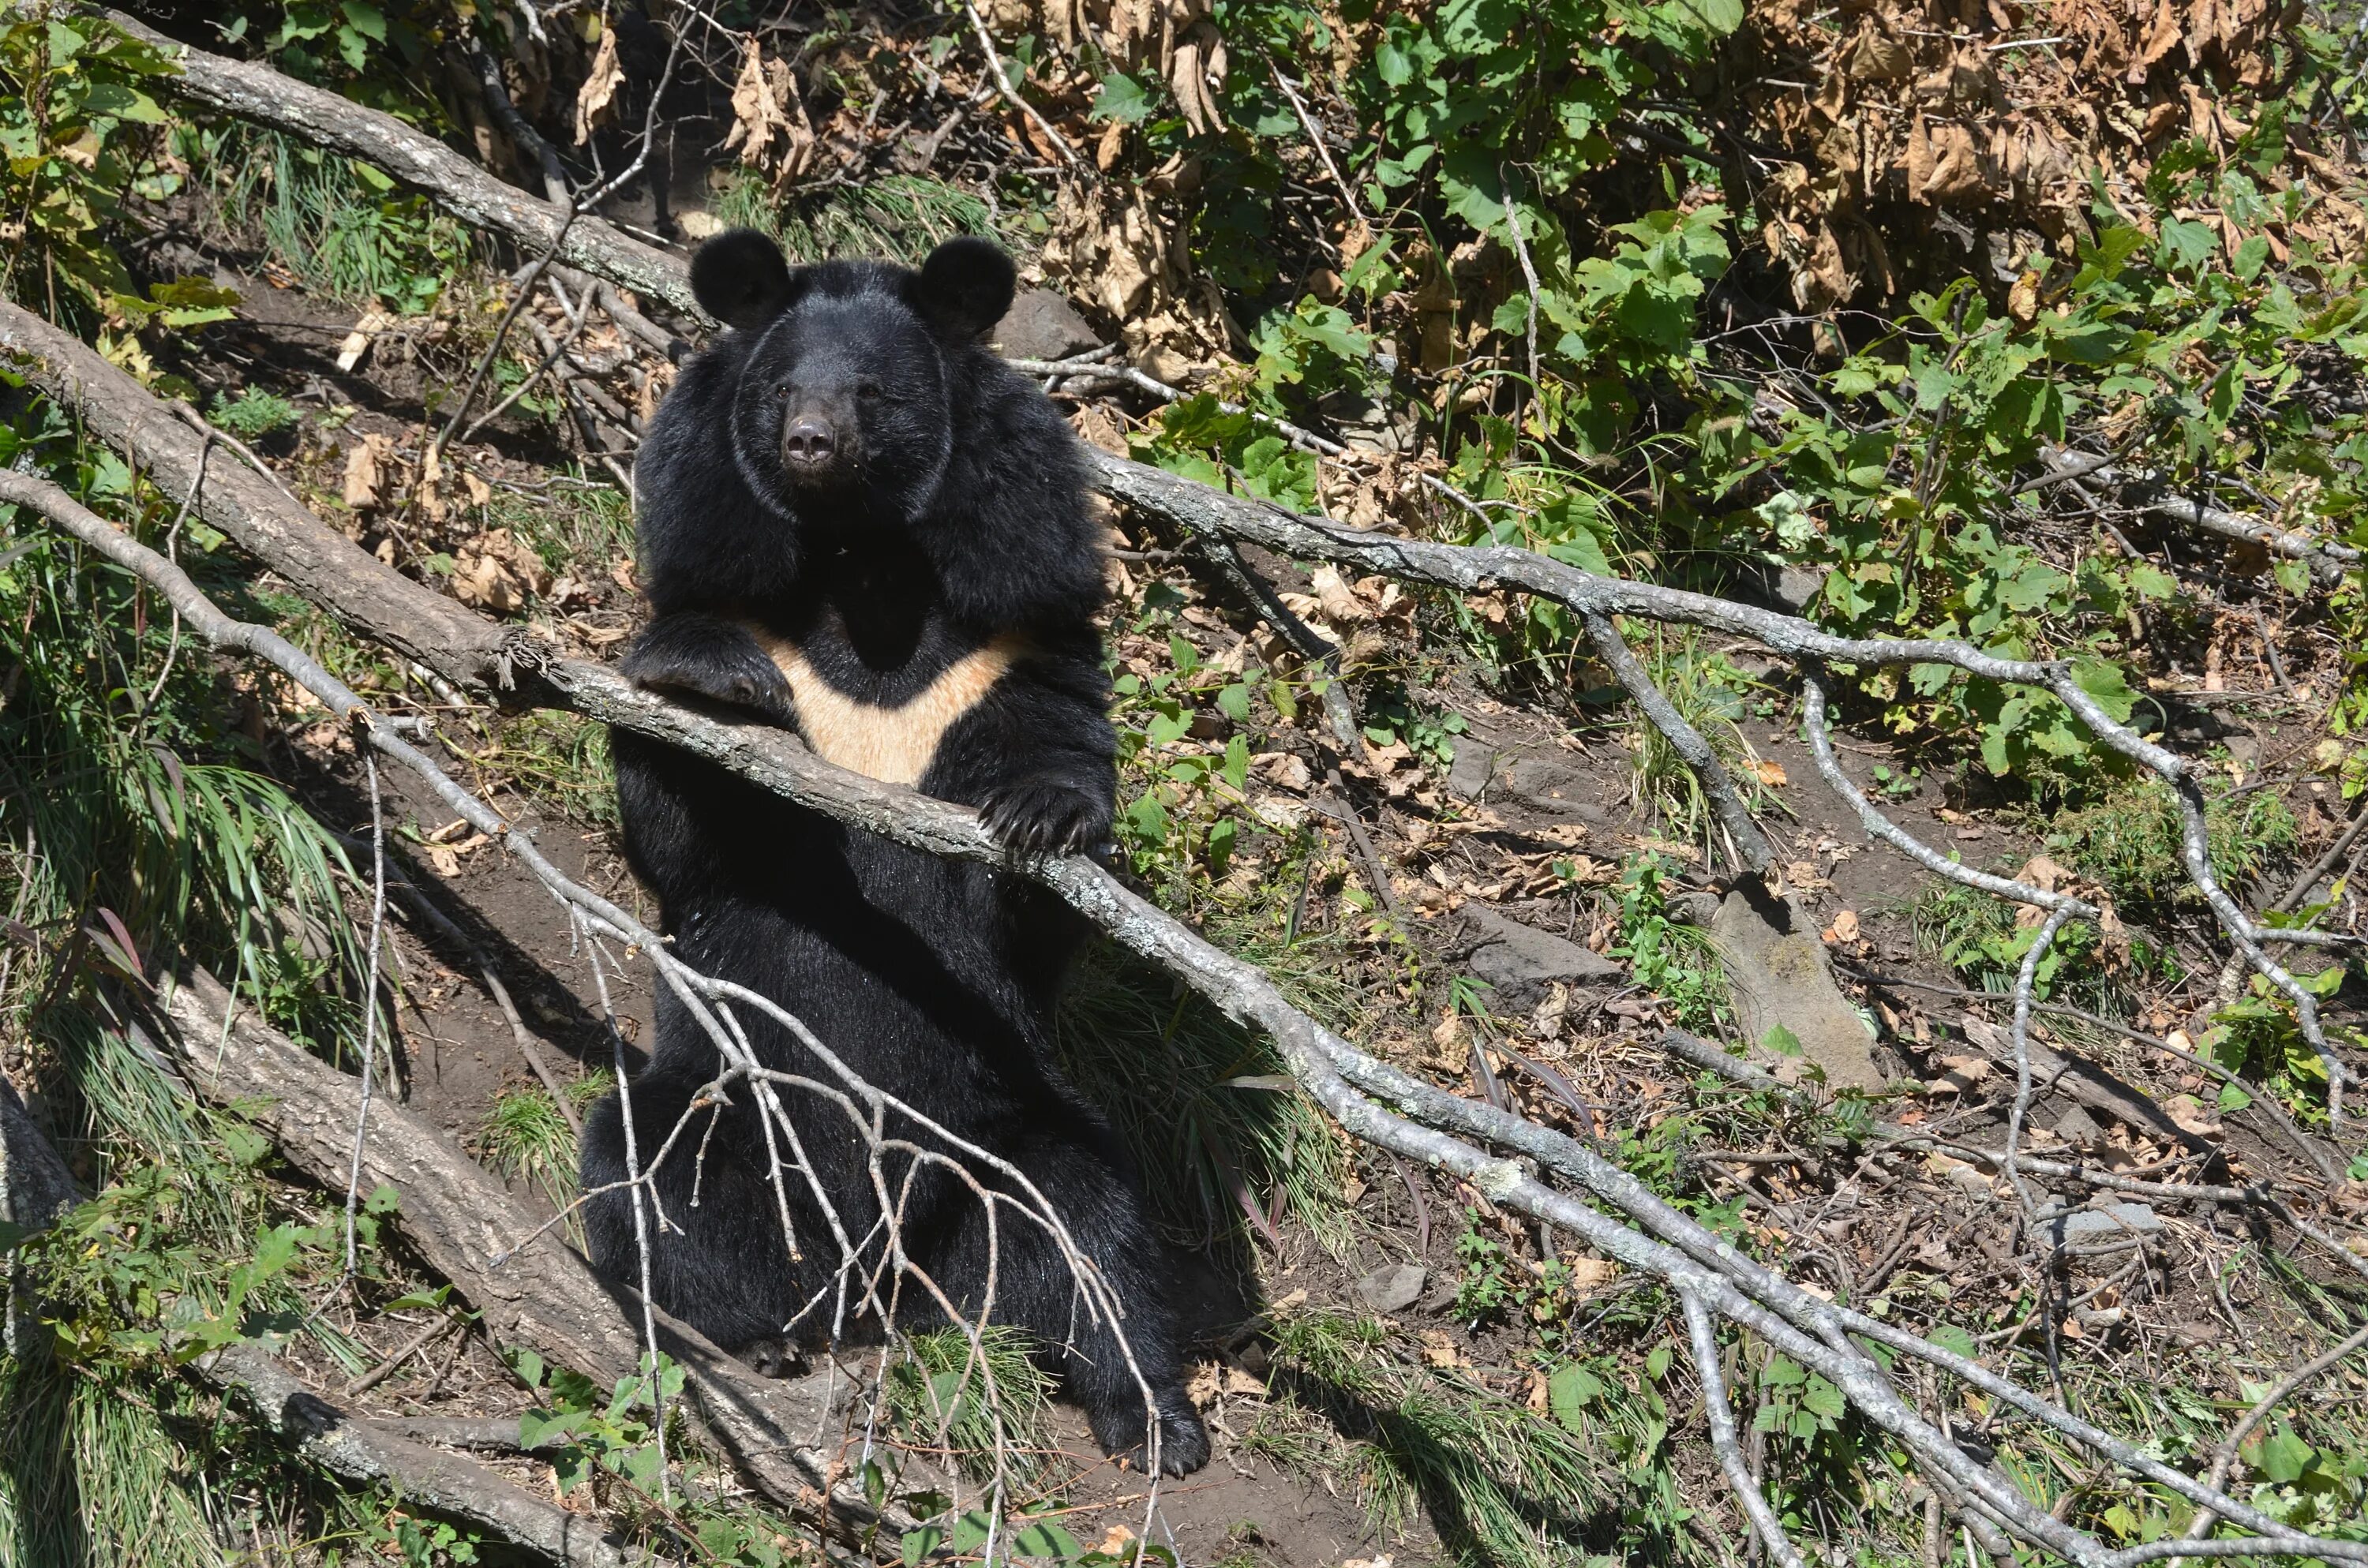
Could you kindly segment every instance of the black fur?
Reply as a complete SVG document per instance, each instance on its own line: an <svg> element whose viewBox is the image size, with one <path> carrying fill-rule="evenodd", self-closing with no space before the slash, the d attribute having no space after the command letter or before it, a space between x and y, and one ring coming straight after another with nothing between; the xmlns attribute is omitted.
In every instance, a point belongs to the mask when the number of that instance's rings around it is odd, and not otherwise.
<svg viewBox="0 0 2368 1568"><path fill-rule="evenodd" d="M871 703L894 706L991 641L1026 649L981 700L948 730L919 788L974 807L1014 851L1091 847L1109 836L1116 779L1099 620L1106 590L1079 448L1050 402L976 344L1011 298L1011 265L982 241L951 242L919 271L869 262L787 268L768 240L740 231L703 245L692 268L700 302L737 328L691 363L653 422L639 461L641 570L657 618L622 663L634 680L796 723L791 690L747 624L794 643L830 687ZM1069 910L1008 869L940 860L840 826L677 749L612 733L628 851L685 963L761 992L801 1017L855 1073L1027 1174L1124 1301L1126 1340L1156 1400L1163 1469L1181 1475L1206 1462L1208 1439L1183 1390L1171 1259L1148 1223L1138 1179L1104 1119L1065 1085L1050 1060L1051 1009L1083 927ZM753 1092L695 1117L655 1184L672 1233L653 1236L657 1301L729 1346L831 1333L838 1249L799 1176L787 1182L801 1256L786 1248ZM1143 1462L1147 1428L1142 1392L1107 1329L1087 1321L1066 1266L1041 1228L999 1206L993 1316L1032 1329L1107 1451ZM926 1165L915 1174L900 1227L906 1253L968 1314L984 1305L988 1258L985 1209L957 1177ZM662 986L653 1062L630 1087L639 1154L646 1162L719 1069L718 1052L695 1018ZM851 1237L863 1238L880 1215L860 1142L835 1105L787 1091L807 1162ZM620 1278L638 1277L632 1199L612 1192L587 1208L595 1260ZM587 1189L624 1178L623 1113L611 1096L586 1121L583 1175ZM829 1070L787 1032L744 1006L734 1013L768 1065L829 1082ZM897 1311L909 1327L943 1321L939 1306L908 1279ZM991 1189L1012 1190L1009 1178L973 1162L970 1174ZM927 1131L891 1121L890 1134L941 1147ZM906 1179L902 1159L890 1159L890 1191Z"/></svg>

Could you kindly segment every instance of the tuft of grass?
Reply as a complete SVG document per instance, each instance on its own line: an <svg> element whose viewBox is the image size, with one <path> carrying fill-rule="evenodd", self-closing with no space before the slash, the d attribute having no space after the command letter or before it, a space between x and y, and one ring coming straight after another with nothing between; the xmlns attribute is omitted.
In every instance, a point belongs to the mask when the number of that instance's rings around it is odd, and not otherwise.
<svg viewBox="0 0 2368 1568"><path fill-rule="evenodd" d="M613 566L634 559L635 532L630 498L622 492L605 485L581 488L556 485L541 495L497 489L486 506L486 526L507 528L518 541L532 547L553 575L572 573L580 582L607 580Z"/></svg>
<svg viewBox="0 0 2368 1568"><path fill-rule="evenodd" d="M522 791L545 802L571 820L611 828L618 824L613 763L606 726L579 715L552 710L539 710L502 719L495 729L491 755L481 754L477 759L488 780Z"/></svg>
<svg viewBox="0 0 2368 1568"><path fill-rule="evenodd" d="M1577 1558L1601 1515L1621 1501L1620 1467L1606 1451L1559 1424L1452 1372L1407 1366L1388 1358L1389 1331L1379 1320L1312 1310L1276 1322L1271 1388L1290 1406L1323 1416L1352 1445L1351 1468L1371 1524L1378 1531L1402 1531L1420 1510L1459 1562L1514 1568L1543 1568ZM1261 1422L1259 1446L1273 1457L1313 1458L1305 1437L1282 1437Z"/></svg>
<svg viewBox="0 0 2368 1568"><path fill-rule="evenodd" d="M1017 238L997 210L976 195L926 176L894 175L856 186L838 187L818 194L776 197L764 181L743 176L723 188L713 206L714 217L727 227L752 227L773 236L794 262L835 257L883 256L916 267L938 244L963 234L985 235L1015 249Z"/></svg>
<svg viewBox="0 0 2368 1568"><path fill-rule="evenodd" d="M404 193L376 168L271 132L235 127L196 134L189 142L194 176L214 187L223 220L259 237L267 256L315 293L358 304L379 301L405 314L423 312L435 302L448 278L465 269L476 247L468 231L420 196Z"/></svg>
<svg viewBox="0 0 2368 1568"><path fill-rule="evenodd" d="M218 1568L223 1558L196 1485L197 1464L144 1392L115 1376L86 1378L44 1358L37 1360L0 1359L0 1397L11 1417L0 1429L0 1561L23 1568Z"/></svg>
<svg viewBox="0 0 2368 1568"><path fill-rule="evenodd" d="M1654 680L1679 713L1703 738L1749 805L1770 803L1758 781L1756 755L1742 728L1747 693L1755 684L1721 653L1703 649L1699 632L1679 632L1656 626L1645 661ZM1706 855L1715 858L1724 838L1703 782L1657 727L1639 715L1634 725L1631 796L1639 810L1658 810L1671 837L1701 844Z"/></svg>
<svg viewBox="0 0 2368 1568"><path fill-rule="evenodd" d="M980 1329L976 1346L961 1329L951 1327L906 1336L885 1378L885 1406L892 1433L913 1447L947 1450L965 1472L980 1479L994 1474L999 1447L1007 1475L1021 1479L1036 1473L1047 1447L1045 1425L1050 1410L1053 1381L1034 1360L1031 1336L1013 1325L988 1324Z"/></svg>
<svg viewBox="0 0 2368 1568"><path fill-rule="evenodd" d="M1264 1230L1275 1207L1307 1227L1322 1245L1336 1252L1348 1239L1350 1219L1342 1197L1349 1163L1341 1137L1291 1082L1270 1043L1237 1025L1172 978L1097 940L1083 954L1058 1016L1058 1046L1065 1067L1090 1099L1108 1109L1143 1167L1161 1219L1188 1244L1204 1248L1238 1233L1243 1223ZM1278 964L1286 976L1312 956L1301 949Z"/></svg>
<svg viewBox="0 0 2368 1568"><path fill-rule="evenodd" d="M301 413L289 400L257 388L245 388L234 400L218 392L210 412L211 421L222 428L249 440L261 438L300 422Z"/></svg>
<svg viewBox="0 0 2368 1568"><path fill-rule="evenodd" d="M564 1210L579 1196L577 1138L558 1104L539 1083L498 1091L481 1125L476 1142L484 1160L504 1177L527 1180L535 1186L556 1209ZM571 1221L570 1229L580 1240L580 1227Z"/></svg>
<svg viewBox="0 0 2368 1568"><path fill-rule="evenodd" d="M2123 786L2091 805L2054 813L2045 819L2044 842L2050 856L2067 868L2102 884L2123 911L2167 911L2172 904L2196 898L2182 860L2184 821L2168 786L2150 777ZM2268 868L2291 856L2300 842L2300 828L2292 812L2271 790L2256 790L2239 795L2225 785L2207 793L2205 807L2207 838L2216 873L2239 897Z"/></svg>

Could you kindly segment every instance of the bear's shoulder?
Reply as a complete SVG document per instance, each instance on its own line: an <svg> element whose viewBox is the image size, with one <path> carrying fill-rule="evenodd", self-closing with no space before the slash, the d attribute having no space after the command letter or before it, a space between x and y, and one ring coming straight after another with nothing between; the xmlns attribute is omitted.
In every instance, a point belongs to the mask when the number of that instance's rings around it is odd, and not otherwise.
<svg viewBox="0 0 2368 1568"><path fill-rule="evenodd" d="M949 465L930 522L950 599L967 618L982 623L1057 625L1099 617L1107 593L1101 530L1095 517L1084 448L1055 404L1030 381L985 348L965 344L948 349L949 392L956 426Z"/></svg>

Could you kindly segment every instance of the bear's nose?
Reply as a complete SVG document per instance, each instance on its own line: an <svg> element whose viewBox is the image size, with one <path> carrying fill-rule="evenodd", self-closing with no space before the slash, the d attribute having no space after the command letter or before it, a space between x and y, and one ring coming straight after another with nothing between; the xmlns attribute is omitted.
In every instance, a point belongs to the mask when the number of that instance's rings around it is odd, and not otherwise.
<svg viewBox="0 0 2368 1568"><path fill-rule="evenodd" d="M818 464L828 460L834 453L835 433L828 424L817 418L802 417L790 426L783 436L783 451L789 460L803 464Z"/></svg>

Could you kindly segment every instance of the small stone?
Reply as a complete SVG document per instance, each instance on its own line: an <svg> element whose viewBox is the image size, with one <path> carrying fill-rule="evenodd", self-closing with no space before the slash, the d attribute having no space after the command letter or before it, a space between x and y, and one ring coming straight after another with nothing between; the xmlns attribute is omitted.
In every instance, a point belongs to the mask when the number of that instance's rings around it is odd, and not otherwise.
<svg viewBox="0 0 2368 1568"><path fill-rule="evenodd" d="M1506 787L1512 794L1541 809L1572 811L1592 792L1586 774L1579 768L1555 756L1526 756L1514 760L1505 773Z"/></svg>
<svg viewBox="0 0 2368 1568"><path fill-rule="evenodd" d="M1491 1009L1508 1014L1531 1012L1546 998L1554 983L1602 983L1624 981L1627 972L1621 965L1567 939L1517 923L1479 903L1466 903L1462 911L1480 937L1467 962L1472 974L1492 986Z"/></svg>
<svg viewBox="0 0 2368 1568"><path fill-rule="evenodd" d="M1428 1279L1427 1269L1411 1264L1396 1264L1378 1268L1360 1278L1354 1288L1357 1295L1368 1307L1380 1313L1398 1312L1411 1307L1421 1296Z"/></svg>
<svg viewBox="0 0 2368 1568"><path fill-rule="evenodd" d="M1477 801L1486 797L1494 780L1496 756L1489 744L1476 737L1467 735L1455 742L1447 780L1450 790L1464 800Z"/></svg>
<svg viewBox="0 0 2368 1568"><path fill-rule="evenodd" d="M2057 1245L2072 1245L2085 1243L2108 1241L2124 1236L2154 1234L2163 1231L2162 1222L2148 1205L2136 1202L2119 1202L2095 1208L2074 1210L2057 1217L2051 1225L2052 1239Z"/></svg>
<svg viewBox="0 0 2368 1568"><path fill-rule="evenodd" d="M2068 1108L2052 1128L2055 1135L2073 1147L2087 1147L2101 1140L2103 1132L2097 1121L2082 1108L2077 1105Z"/></svg>
<svg viewBox="0 0 2368 1568"><path fill-rule="evenodd" d="M1794 615L1804 614L1813 603L1822 596L1826 578L1823 573L1813 572L1797 566L1787 565L1778 574L1771 595L1782 608Z"/></svg>
<svg viewBox="0 0 2368 1568"><path fill-rule="evenodd" d="M1019 293L991 336L995 347L1008 358L1045 360L1056 360L1099 347L1101 341L1091 326L1064 296L1045 289L1029 289Z"/></svg>

